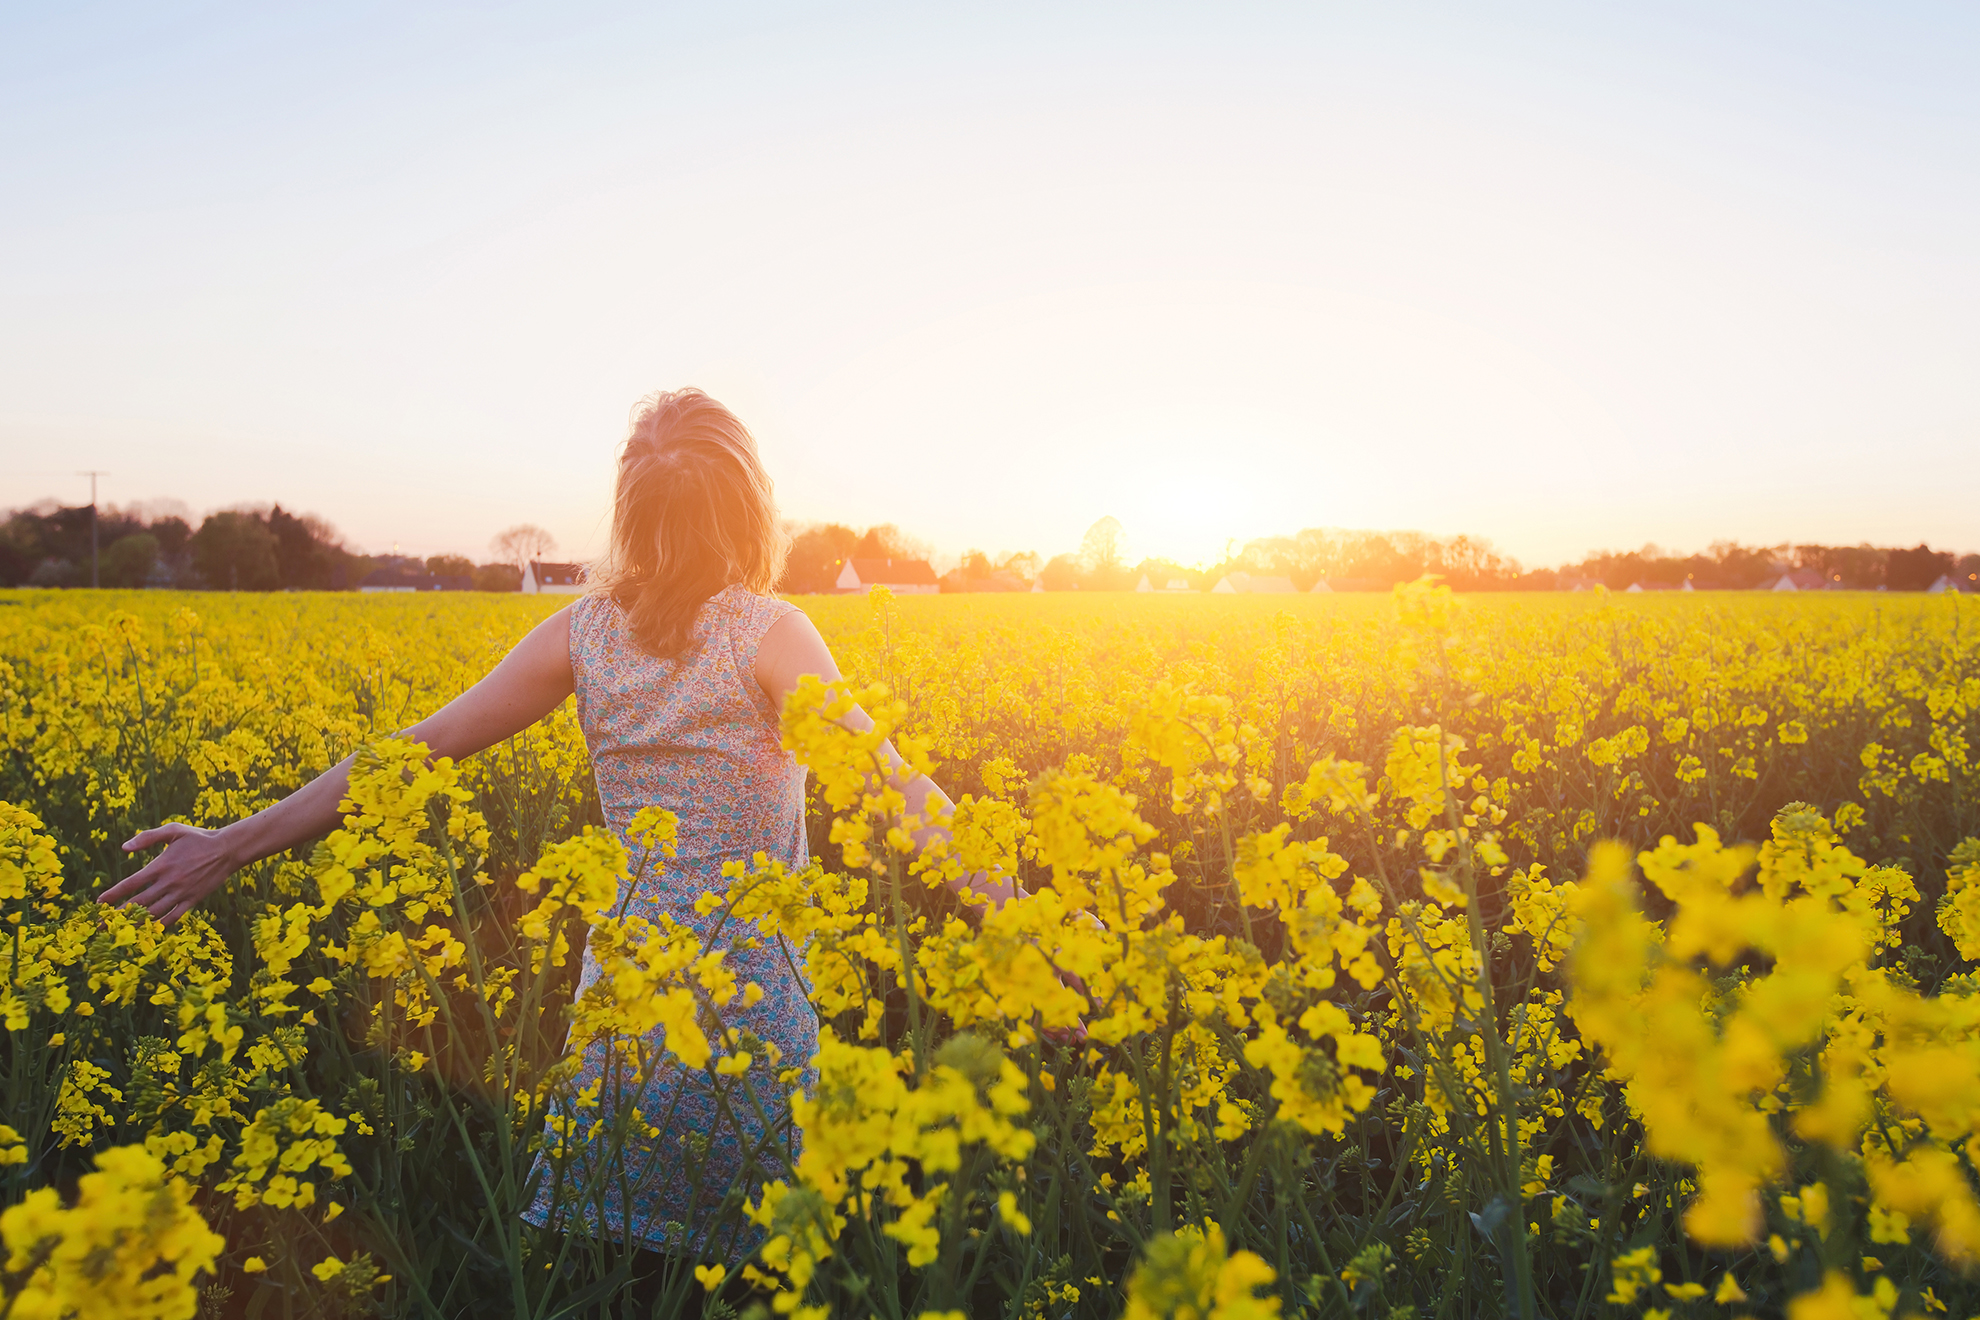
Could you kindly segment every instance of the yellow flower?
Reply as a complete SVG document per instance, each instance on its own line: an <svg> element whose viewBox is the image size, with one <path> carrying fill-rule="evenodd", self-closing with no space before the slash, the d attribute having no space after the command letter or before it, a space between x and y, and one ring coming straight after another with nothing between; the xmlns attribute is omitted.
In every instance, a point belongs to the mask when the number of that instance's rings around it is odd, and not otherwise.
<svg viewBox="0 0 1980 1320"><path fill-rule="evenodd" d="M1787 1307L1788 1320L1873 1320L1889 1316L1897 1300L1897 1290L1887 1277L1879 1278L1868 1298L1860 1298L1848 1277L1839 1271L1826 1272L1821 1289L1800 1295L1790 1300ZM1861 1304L1866 1301L1871 1305L1867 1308Z"/></svg>
<svg viewBox="0 0 1980 1320"><path fill-rule="evenodd" d="M1190 1228L1152 1238L1128 1281L1128 1301L1124 1320L1265 1320L1280 1313L1277 1297L1256 1297L1255 1290L1272 1282L1276 1275L1261 1257L1247 1251L1229 1253L1221 1227L1213 1223L1202 1230Z"/></svg>
<svg viewBox="0 0 1980 1320"><path fill-rule="evenodd" d="M79 1178L74 1205L65 1207L53 1188L31 1190L22 1201L0 1212L0 1237L7 1247L11 1313L20 1316L191 1315L198 1305L195 1279L210 1270L225 1244L190 1204L192 1189L184 1180L168 1176L161 1162L139 1145L104 1149L95 1156L95 1169Z"/></svg>
<svg viewBox="0 0 1980 1320"><path fill-rule="evenodd" d="M1639 1292L1661 1281L1662 1273L1656 1262L1658 1254L1656 1246L1646 1246L1616 1257L1611 1263L1612 1288L1606 1299L1608 1302L1627 1305L1634 1301Z"/></svg>

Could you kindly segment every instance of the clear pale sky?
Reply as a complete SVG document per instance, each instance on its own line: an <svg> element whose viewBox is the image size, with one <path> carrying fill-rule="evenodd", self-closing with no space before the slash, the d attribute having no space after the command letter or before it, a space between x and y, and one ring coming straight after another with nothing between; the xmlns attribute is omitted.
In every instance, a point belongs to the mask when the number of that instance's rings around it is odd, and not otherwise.
<svg viewBox="0 0 1980 1320"><path fill-rule="evenodd" d="M1715 539L1980 544L1980 11L1964 4L660 6L562 1L553 5L10 4L0 8L0 504L88 498L77 468L107 468L106 503L177 496L196 511L269 499L325 516L362 549L481 553L494 530L535 520L577 555L600 545L614 449L634 400L659 387L703 385L755 428L788 516L897 524L942 549L1067 551L1102 514L1124 522L1131 552L1214 558L1226 540L1324 525L1480 533L1530 564L1652 542L1690 550Z"/></svg>

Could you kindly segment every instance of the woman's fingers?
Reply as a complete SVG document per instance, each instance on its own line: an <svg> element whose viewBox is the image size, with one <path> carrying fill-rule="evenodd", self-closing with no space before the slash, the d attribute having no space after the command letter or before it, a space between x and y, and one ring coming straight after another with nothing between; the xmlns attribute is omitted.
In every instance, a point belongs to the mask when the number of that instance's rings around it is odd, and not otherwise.
<svg viewBox="0 0 1980 1320"><path fill-rule="evenodd" d="M189 873L196 872L199 859L188 854L187 849L168 846L165 851L122 880L97 895L97 903L120 904L137 899L156 914L188 889ZM131 852L184 842L191 844L211 837L212 832L179 822L170 822L142 831L123 845L124 851Z"/></svg>
<svg viewBox="0 0 1980 1320"><path fill-rule="evenodd" d="M161 858L98 895L97 902L108 905L135 904L144 908L164 925L170 926L198 903L191 895L192 886L181 876L156 874Z"/></svg>
<svg viewBox="0 0 1980 1320"><path fill-rule="evenodd" d="M117 905L128 901L142 894L162 878L157 873L166 859L160 857L100 893L95 900L101 904Z"/></svg>
<svg viewBox="0 0 1980 1320"><path fill-rule="evenodd" d="M184 836L193 831L193 827L180 822L169 822L163 825L139 832L121 846L125 852L141 851L167 843Z"/></svg>

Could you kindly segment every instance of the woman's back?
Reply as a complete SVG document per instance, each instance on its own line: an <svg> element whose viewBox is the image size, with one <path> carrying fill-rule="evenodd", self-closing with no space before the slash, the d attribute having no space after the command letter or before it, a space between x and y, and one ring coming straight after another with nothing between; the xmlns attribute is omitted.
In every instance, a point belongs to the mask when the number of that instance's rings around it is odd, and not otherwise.
<svg viewBox="0 0 1980 1320"><path fill-rule="evenodd" d="M703 891L724 889L722 865L761 853L794 869L808 861L804 825L805 772L781 745L777 712L755 677L756 652L769 628L795 607L732 585L709 599L695 619L691 643L679 656L660 659L637 646L620 608L606 595L587 596L571 609L569 649L580 720L591 755L606 818L636 865L642 850L626 836L634 815L647 806L665 807L679 818L677 854L657 876L650 865L635 877L626 912L656 921L663 915L704 932L709 921L693 911ZM767 1138L794 1142L793 1132L765 1133L747 1103L719 1103L711 1078L673 1066L659 1068L628 1098L605 1051L594 1049L583 1056L573 1089L581 1094L598 1082L599 1107L587 1118L609 1119L609 1110L629 1100L660 1132L629 1141L598 1202L576 1213L587 1230L692 1253L709 1249L708 1232L736 1233L735 1201L720 1213L732 1187L752 1194L781 1167L753 1168L752 1150ZM723 1012L723 1025L746 1030L774 1045L786 1064L808 1062L817 1049L817 1018L790 955L774 945L730 949L725 959L740 981L761 985L765 995L752 1008L734 1000ZM775 1124L788 1128L780 1087L766 1087L760 1074L754 1083ZM579 991L597 981L600 968L587 950ZM544 1223L551 1199L542 1188L532 1218ZM661 1054L657 1030L648 1052Z"/></svg>
<svg viewBox="0 0 1980 1320"><path fill-rule="evenodd" d="M658 886L643 876L635 901L658 904L687 924L700 888L719 887L721 861L762 853L791 867L808 860L804 831L804 771L781 745L776 709L755 679L756 651L768 629L796 607L731 585L710 598L695 622L693 643L680 657L658 659L637 646L616 603L600 595L584 597L571 610L570 650L580 722L590 751L607 823L623 840L633 815L646 806L664 806L679 818L678 854Z"/></svg>

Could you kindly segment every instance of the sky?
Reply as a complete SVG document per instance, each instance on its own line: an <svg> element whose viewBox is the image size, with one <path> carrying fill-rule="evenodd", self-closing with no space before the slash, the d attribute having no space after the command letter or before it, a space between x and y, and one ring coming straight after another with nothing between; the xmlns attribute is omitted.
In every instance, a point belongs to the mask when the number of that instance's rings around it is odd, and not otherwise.
<svg viewBox="0 0 1980 1320"><path fill-rule="evenodd" d="M106 504L177 498L195 511L270 500L327 518L361 550L486 555L489 536L518 521L545 525L574 558L603 547L615 447L640 396L690 384L709 390L752 426L789 518L894 524L943 552L1071 551L1098 517L1119 518L1131 553L1213 561L1229 542L1321 525L1475 534L1532 566L1651 543L1687 551L1723 539L1980 547L1980 8L1946 4L1003 5L148 3L0 4L0 505L86 501L92 467Z"/></svg>

